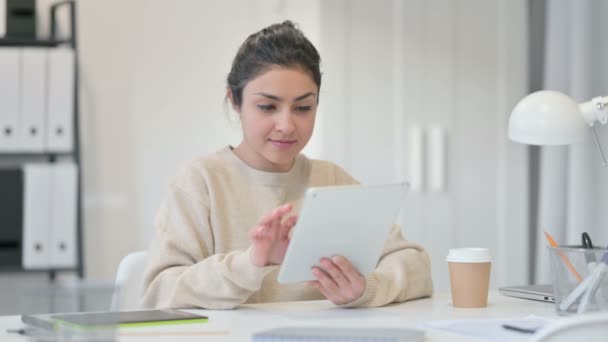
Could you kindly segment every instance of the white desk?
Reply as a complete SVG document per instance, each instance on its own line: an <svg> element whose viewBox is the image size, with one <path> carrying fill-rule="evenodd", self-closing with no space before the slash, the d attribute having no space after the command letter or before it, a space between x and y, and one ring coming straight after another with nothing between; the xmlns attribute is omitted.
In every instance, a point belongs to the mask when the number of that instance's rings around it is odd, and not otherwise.
<svg viewBox="0 0 608 342"><path fill-rule="evenodd" d="M362 327L366 326L387 327L407 327L414 328L426 321L480 318L520 318L532 314L544 317L557 318L553 304L506 297L492 291L489 297L489 304L487 308L477 309L456 309L451 306L448 294L438 294L433 297L374 309L335 309L331 303L326 301L295 302L248 305L236 310L217 311L213 310L188 310L195 312L205 314L210 318L208 323L146 328L121 329L120 341L130 342L153 341L189 342L194 341L250 341L252 333L275 327L304 325L317 326L331 326ZM0 316L0 341L15 342L28 340L23 336L6 333L6 329L23 327L19 316ZM472 339L428 329L426 341L469 341ZM126 334L151 334L153 333L163 334L163 336L126 336ZM202 332L210 333L217 332L219 335L203 335ZM168 336L170 332L176 332L180 335Z"/></svg>

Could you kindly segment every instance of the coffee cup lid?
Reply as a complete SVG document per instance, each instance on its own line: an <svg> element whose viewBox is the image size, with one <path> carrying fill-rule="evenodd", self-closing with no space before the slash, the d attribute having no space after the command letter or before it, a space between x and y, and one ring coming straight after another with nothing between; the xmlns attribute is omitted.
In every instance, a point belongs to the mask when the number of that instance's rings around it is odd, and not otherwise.
<svg viewBox="0 0 608 342"><path fill-rule="evenodd" d="M491 262L492 259L489 252L488 248L457 248L455 249L450 249L448 255L445 259L449 262L465 262L474 263Z"/></svg>

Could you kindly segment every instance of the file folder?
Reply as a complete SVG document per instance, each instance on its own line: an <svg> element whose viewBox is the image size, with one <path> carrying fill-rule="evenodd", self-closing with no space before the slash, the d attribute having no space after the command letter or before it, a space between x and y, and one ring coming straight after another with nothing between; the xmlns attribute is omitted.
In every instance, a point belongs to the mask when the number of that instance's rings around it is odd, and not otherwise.
<svg viewBox="0 0 608 342"><path fill-rule="evenodd" d="M4 37L6 34L6 0L0 0L0 37Z"/></svg>
<svg viewBox="0 0 608 342"><path fill-rule="evenodd" d="M16 37L26 39L32 39L36 38L36 4L37 0L6 0L6 34L10 37Z"/></svg>
<svg viewBox="0 0 608 342"><path fill-rule="evenodd" d="M76 267L77 263L77 241L76 237L77 215L77 169L75 164L71 163L59 163L52 166L52 183L51 187L50 216L49 220L50 226L50 266L54 268L69 268Z"/></svg>
<svg viewBox="0 0 608 342"><path fill-rule="evenodd" d="M21 77L20 116L18 131L18 150L24 152L43 152L45 140L44 137L45 127L44 123L45 113L46 70L47 48L23 48L21 55Z"/></svg>
<svg viewBox="0 0 608 342"><path fill-rule="evenodd" d="M16 268L22 265L21 259L22 229L23 225L22 220L23 216L22 212L23 194L23 172L19 166L14 168L0 168L0 202L1 206L0 211L0 267L7 267Z"/></svg>
<svg viewBox="0 0 608 342"><path fill-rule="evenodd" d="M49 215L51 199L51 165L39 164L25 164L23 167L24 177L23 192L24 190L23 219L23 236L22 259L22 265L24 269L43 269L48 268L50 253L49 244L50 230Z"/></svg>
<svg viewBox="0 0 608 342"><path fill-rule="evenodd" d="M18 145L18 137L17 130L19 114L19 106L20 54L19 48L0 47L0 142L0 152L9 153L15 152Z"/></svg>
<svg viewBox="0 0 608 342"><path fill-rule="evenodd" d="M71 152L73 148L74 137L73 133L75 70L75 60L74 51L69 48L55 48L49 50L48 57L47 109L47 133L46 131L47 142L46 146L48 151L53 152Z"/></svg>

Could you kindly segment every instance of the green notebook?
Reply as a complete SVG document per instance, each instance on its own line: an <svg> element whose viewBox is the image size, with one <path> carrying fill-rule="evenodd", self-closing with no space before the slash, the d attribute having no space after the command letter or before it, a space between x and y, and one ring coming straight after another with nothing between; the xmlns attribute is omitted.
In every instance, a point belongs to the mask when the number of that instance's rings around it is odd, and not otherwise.
<svg viewBox="0 0 608 342"><path fill-rule="evenodd" d="M26 324L36 327L46 329L56 329L58 325L84 329L118 325L120 328L129 327L142 327L177 324L206 323L209 317L171 309L165 310L147 310L116 312L92 312L61 314L37 315L22 315L22 321Z"/></svg>

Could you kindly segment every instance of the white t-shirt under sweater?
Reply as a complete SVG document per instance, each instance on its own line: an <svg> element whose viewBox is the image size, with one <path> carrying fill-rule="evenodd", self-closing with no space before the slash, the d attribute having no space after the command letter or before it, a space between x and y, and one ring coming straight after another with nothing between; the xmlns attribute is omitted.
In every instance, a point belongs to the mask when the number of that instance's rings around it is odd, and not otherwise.
<svg viewBox="0 0 608 342"><path fill-rule="evenodd" d="M195 159L186 164L171 181L168 196L160 208L155 222L157 234L149 251L149 260L145 272L142 306L146 308L187 308L230 309L245 303L310 300L325 299L317 289L302 283L284 285L277 282L279 266L256 267L250 260L251 243L248 237L249 230L256 225L260 218L282 204L294 202L294 212L298 212L305 190L309 187L357 184L356 180L335 164L325 161L311 160L300 153L289 171L284 173L263 172L252 168L239 159L229 146L209 156ZM429 257L421 246L408 242L402 237L399 227L395 226L388 237L383 254L375 271L366 277L366 287L362 296L344 307L373 307L431 295L433 291Z"/></svg>

